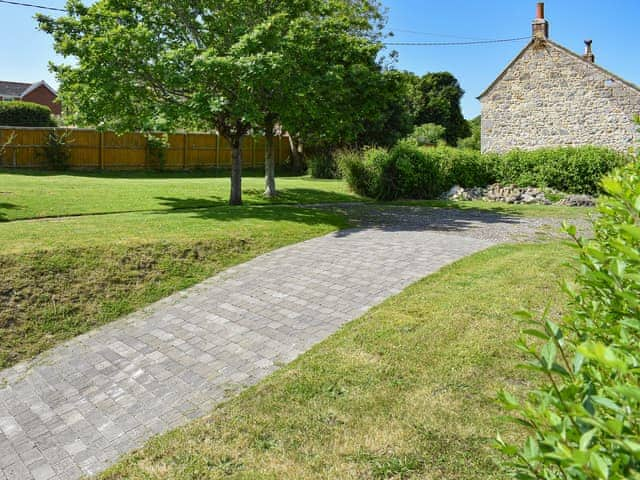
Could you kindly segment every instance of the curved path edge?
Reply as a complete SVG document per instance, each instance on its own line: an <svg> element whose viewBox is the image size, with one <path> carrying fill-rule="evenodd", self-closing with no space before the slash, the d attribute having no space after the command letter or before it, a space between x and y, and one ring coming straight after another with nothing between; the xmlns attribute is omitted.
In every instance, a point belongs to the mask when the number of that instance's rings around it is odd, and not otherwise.
<svg viewBox="0 0 640 480"><path fill-rule="evenodd" d="M0 479L70 480L98 473L112 465L123 454L143 445L147 439L204 415L229 394L252 385L338 330L341 326L415 282L453 262L497 243L493 240L420 229L391 229L364 228L342 231L274 251L226 271L187 290L171 296L143 310L69 341L34 360L0 372Z"/></svg>

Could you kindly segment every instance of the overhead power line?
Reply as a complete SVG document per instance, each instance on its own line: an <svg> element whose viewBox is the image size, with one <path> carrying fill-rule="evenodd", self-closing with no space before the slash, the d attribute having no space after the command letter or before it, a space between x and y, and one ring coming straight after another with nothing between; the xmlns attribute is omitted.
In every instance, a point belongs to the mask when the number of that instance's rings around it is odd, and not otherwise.
<svg viewBox="0 0 640 480"><path fill-rule="evenodd" d="M487 41L493 39L487 38L482 38L466 36L429 32L419 31L413 30L399 29L388 27L389 31L393 33L397 32L404 33L421 36L439 37L456 39L474 41Z"/></svg>
<svg viewBox="0 0 640 480"><path fill-rule="evenodd" d="M524 37L505 39L488 40L478 41L456 42L385 42L385 46L454 46L477 45L481 45L502 43L513 42L532 39L528 36Z"/></svg>
<svg viewBox="0 0 640 480"><path fill-rule="evenodd" d="M515 38L491 40L478 40L458 42L385 42L385 46L459 46L480 45L506 43L530 39L530 37L518 37L520 38ZM44 5L27 3L9 0L0 0L0 3L10 5L19 6L37 9L60 12L67 12L67 10L63 8L53 7ZM470 37L461 37L453 35L437 34L433 33L410 31L412 30L395 30L409 33L456 38L472 38Z"/></svg>
<svg viewBox="0 0 640 480"><path fill-rule="evenodd" d="M7 0L0 0L0 3L12 5L32 8L44 10L63 12L66 12L66 10L62 8L51 7L42 5L32 4L13 1Z"/></svg>

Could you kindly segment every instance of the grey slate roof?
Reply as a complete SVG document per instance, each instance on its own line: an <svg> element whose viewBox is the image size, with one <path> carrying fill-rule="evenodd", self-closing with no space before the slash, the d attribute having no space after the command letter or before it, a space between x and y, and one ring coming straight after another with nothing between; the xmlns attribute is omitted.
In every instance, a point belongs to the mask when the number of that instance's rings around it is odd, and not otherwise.
<svg viewBox="0 0 640 480"><path fill-rule="evenodd" d="M20 98L23 94L32 84L30 83L12 82L4 81L0 81L0 97L15 97Z"/></svg>

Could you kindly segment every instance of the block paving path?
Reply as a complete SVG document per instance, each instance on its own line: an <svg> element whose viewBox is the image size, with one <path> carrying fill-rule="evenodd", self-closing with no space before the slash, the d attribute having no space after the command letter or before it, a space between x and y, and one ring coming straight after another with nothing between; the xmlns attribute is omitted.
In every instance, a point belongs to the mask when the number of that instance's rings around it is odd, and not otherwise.
<svg viewBox="0 0 640 480"><path fill-rule="evenodd" d="M277 250L219 274L190 289L167 298L146 309L74 339L33 360L0 372L0 479L70 480L102 472L123 454L141 446L149 438L204 415L227 396L262 379L377 304L447 264L497 243L518 222L478 217L467 219L453 218L445 224L457 226L446 231L415 225L415 221L392 223L387 216L384 226L347 230ZM503 232L500 239L484 234L487 230Z"/></svg>

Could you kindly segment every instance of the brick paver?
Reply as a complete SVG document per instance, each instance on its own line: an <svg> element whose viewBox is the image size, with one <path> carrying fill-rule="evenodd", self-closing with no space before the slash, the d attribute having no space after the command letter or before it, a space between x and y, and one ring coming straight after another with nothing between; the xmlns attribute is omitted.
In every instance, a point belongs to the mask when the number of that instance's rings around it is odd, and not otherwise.
<svg viewBox="0 0 640 480"><path fill-rule="evenodd" d="M365 311L446 264L490 246L494 241L453 232L438 232L415 228L367 228L340 232L275 251L216 276L195 287L156 303L147 309L72 340L29 363L0 372L0 479L71 480L102 471L122 454L142 445L147 438L202 416L227 395L256 382L310 348Z"/></svg>

